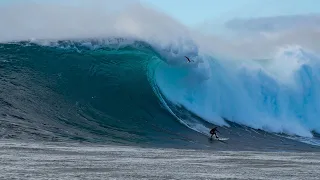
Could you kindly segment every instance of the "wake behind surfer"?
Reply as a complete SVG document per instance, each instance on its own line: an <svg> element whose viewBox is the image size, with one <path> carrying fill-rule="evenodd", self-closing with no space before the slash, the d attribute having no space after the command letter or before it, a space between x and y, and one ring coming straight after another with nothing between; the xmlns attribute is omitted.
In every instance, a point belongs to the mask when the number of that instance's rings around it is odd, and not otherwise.
<svg viewBox="0 0 320 180"><path fill-rule="evenodd" d="M211 138L212 140L212 137L214 134L217 139L220 137L218 137L216 132L217 132L221 133L217 130L217 127L214 127L214 128L210 130Z"/></svg>

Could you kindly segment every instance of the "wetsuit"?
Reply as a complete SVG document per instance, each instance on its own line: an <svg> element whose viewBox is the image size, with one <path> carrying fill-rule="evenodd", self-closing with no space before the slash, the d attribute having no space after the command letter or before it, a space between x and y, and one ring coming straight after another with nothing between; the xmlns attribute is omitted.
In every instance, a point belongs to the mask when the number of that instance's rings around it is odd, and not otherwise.
<svg viewBox="0 0 320 180"><path fill-rule="evenodd" d="M216 137L217 138L219 138L216 133L217 132L221 133L217 130L217 127L214 128L210 130L211 137L211 139L214 134Z"/></svg>

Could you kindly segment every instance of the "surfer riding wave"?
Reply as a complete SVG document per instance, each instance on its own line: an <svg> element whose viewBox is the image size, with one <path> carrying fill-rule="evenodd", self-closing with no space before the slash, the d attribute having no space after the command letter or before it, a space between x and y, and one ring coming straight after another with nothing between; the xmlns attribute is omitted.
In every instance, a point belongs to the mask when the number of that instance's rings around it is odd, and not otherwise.
<svg viewBox="0 0 320 180"><path fill-rule="evenodd" d="M216 132L217 132L221 133L217 130L217 127L214 127L214 128L210 130L211 138L212 140L212 137L214 134L217 139L220 137L218 137Z"/></svg>

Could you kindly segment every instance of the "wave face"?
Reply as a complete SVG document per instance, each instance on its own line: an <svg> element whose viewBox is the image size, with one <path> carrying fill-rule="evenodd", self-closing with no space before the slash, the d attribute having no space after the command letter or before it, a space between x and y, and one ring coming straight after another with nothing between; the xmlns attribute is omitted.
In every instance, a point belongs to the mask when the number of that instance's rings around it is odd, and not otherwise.
<svg viewBox="0 0 320 180"><path fill-rule="evenodd" d="M1 137L6 138L60 140L73 140L123 143L127 144L136 143L160 142L163 144L171 142L176 131L181 132L188 131L186 127L180 125L165 109L161 108L160 104L150 85L150 80L155 61L159 62L155 52L148 44L141 42L133 42L128 45L119 46L123 40L119 39L102 41L87 40L83 41L62 41L41 45L29 42L10 43L0 45L0 57L1 97L0 95L2 128ZM113 46L116 41L117 47Z"/></svg>
<svg viewBox="0 0 320 180"><path fill-rule="evenodd" d="M1 102L2 130L1 134L3 138L50 139L61 139L123 143L127 144L138 143L148 143L171 144L182 139L188 139L189 128L208 136L209 127L214 124L231 128L235 127L232 123L243 125L247 127L287 136L307 143L318 144L317 140L313 138L314 133L319 133L320 128L318 104L319 94L319 70L318 57L299 48L295 47L281 49L274 59L241 61L220 59L208 56L192 56L193 62L189 63L181 57L172 53L172 49L160 48L141 41L132 41L120 39L71 41L59 41L48 43L19 42L0 44ZM290 64L290 66L280 66L279 62Z"/></svg>

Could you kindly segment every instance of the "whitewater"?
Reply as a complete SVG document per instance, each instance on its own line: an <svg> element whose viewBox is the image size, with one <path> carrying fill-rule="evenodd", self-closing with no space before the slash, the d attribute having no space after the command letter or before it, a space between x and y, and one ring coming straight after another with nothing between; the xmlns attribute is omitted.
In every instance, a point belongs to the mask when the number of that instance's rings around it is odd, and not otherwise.
<svg viewBox="0 0 320 180"><path fill-rule="evenodd" d="M108 7L108 1L97 1L91 4L87 1L51 2L30 1L30 2L9 3L0 7L0 39L2 45L17 44L22 41L38 45L42 47L55 47L83 52L83 47L93 51L102 48L109 48L119 51L127 47L132 47L137 51L145 52L146 46L151 48L146 50L153 53L146 73L154 91L163 107L181 123L201 134L208 135L209 127L204 125L201 120L216 125L224 127L231 127L230 122L257 130L261 130L316 145L320 144L315 137L320 131L319 111L320 85L319 57L316 45L312 48L312 43L301 38L297 39L291 38L298 33L303 32L308 28L274 33L278 38L268 35L255 34L248 39L237 37L231 39L205 34L185 26L169 16L134 1L119 1L112 7ZM200 120L186 115L181 117L179 108L183 108L199 117ZM185 56L189 57L193 62L187 63Z"/></svg>

